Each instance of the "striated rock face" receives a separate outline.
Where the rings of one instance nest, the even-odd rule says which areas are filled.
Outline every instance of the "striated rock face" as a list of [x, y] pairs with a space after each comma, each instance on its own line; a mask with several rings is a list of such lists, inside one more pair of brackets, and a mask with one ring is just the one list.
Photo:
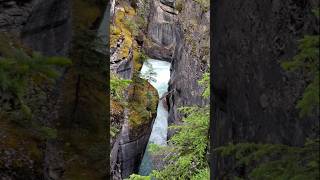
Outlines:
[[41, 52], [46, 55], [66, 55], [71, 42], [71, 26], [70, 5], [70, 1], [60, 0], [26, 0], [22, 1], [12, 0], [2, 0], [0, 3], [0, 31], [4, 31], [12, 33], [20, 37], [24, 43], [34, 50]]
[[178, 30], [178, 26], [176, 24], [177, 21], [176, 16], [176, 12], [173, 8], [161, 3], [159, 0], [155, 0], [150, 2], [150, 12], [148, 28], [148, 34], [147, 32], [148, 40], [144, 48], [147, 54], [152, 58], [160, 59], [165, 60], [170, 62], [171, 61], [175, 45], [178, 37], [179, 39], [179, 34], [177, 34]]
[[[18, 41], [5, 41], [0, 37], [0, 44], [3, 43], [8, 46], [15, 44], [20, 44], [27, 53], [33, 50], [39, 51], [46, 55], [66, 55], [69, 46], [71, 35], [70, 7], [68, 1], [55, 0], [51, 1], [35, 0], [0, 0], [0, 32], [8, 34]], [[54, 180], [57, 175], [62, 173], [61, 169], [51, 170], [59, 166], [60, 162], [52, 143], [46, 142], [34, 134], [34, 130], [19, 126], [19, 125], [12, 123], [10, 118], [4, 116], [0, 113], [0, 118], [2, 122], [0, 134], [4, 135], [3, 139], [5, 143], [1, 143], [0, 161], [5, 160], [8, 164], [1, 165], [1, 169], [0, 178], [15, 179], [40, 179], [52, 177]], [[51, 121], [57, 117], [57, 107], [59, 91], [59, 86], [52, 87], [51, 85], [41, 85], [41, 89], [29, 82], [29, 88], [25, 100], [31, 109], [34, 116], [34, 120], [42, 125], [51, 126]], [[18, 105], [13, 103], [15, 98], [8, 97], [2, 92], [0, 92], [0, 111], [7, 112], [15, 112]], [[0, 52], [0, 56], [9, 52], [5, 48], [5, 52]]]
[[[118, 118], [116, 113], [111, 113], [112, 128], [116, 128], [120, 131], [112, 138], [111, 144], [112, 148], [111, 153], [111, 159], [110, 163], [111, 167], [111, 179], [117, 180], [120, 179], [127, 178], [132, 174], [138, 172], [141, 161], [151, 133], [153, 123], [155, 118], [158, 101], [158, 95], [156, 89], [145, 80], [138, 77], [138, 73], [140, 72], [142, 66], [141, 55], [141, 46], [143, 42], [139, 44], [139, 39], [133, 35], [132, 30], [125, 25], [126, 18], [135, 18], [137, 12], [128, 4], [122, 1], [117, 5], [115, 6], [112, 21], [111, 30], [110, 59], [111, 65], [110, 67], [111, 73], [125, 79], [131, 79], [132, 81], [130, 85], [126, 90], [126, 101], [129, 103], [121, 109], [122, 117]], [[147, 9], [145, 2], [140, 2], [139, 6]], [[114, 103], [122, 104], [114, 99], [112, 110], [115, 109]]]
[[[128, 92], [129, 105], [123, 109], [123, 116], [121, 122], [121, 131], [115, 139], [112, 145], [111, 158], [111, 162], [112, 178], [115, 179], [127, 178], [130, 175], [134, 173], [138, 173], [139, 167], [140, 164], [151, 133], [153, 123], [156, 116], [156, 112], [158, 99], [158, 94], [155, 88], [145, 80], [141, 80], [144, 82], [135, 82], [129, 87]], [[151, 99], [145, 98], [149, 95]], [[111, 117], [112, 120], [115, 117]]]
[[[227, 144], [231, 142], [236, 143], [245, 141], [271, 143], [282, 143], [288, 145], [301, 146], [312, 132], [311, 128], [318, 118], [298, 119], [298, 112], [295, 106], [306, 85], [305, 79], [299, 74], [285, 72], [280, 65], [280, 61], [292, 58], [297, 52], [297, 40], [307, 33], [313, 33], [318, 30], [313, 27], [314, 22], [311, 17], [312, 1], [282, 1], [278, 0], [272, 1], [250, 1], [216, 0], [214, 5], [215, 15], [212, 20], [213, 24], [213, 70], [214, 105], [214, 119], [212, 120], [211, 143], [216, 147]], [[240, 173], [234, 168], [234, 162], [214, 156], [213, 174], [214, 179], [225, 179], [225, 172]]]
[[70, 45], [71, 37], [71, 23], [70, 0], [46, 0], [44, 1], [40, 1], [34, 4], [31, 14], [22, 30], [22, 39], [24, 43], [28, 45], [33, 49], [41, 52], [47, 55], [66, 55], [68, 51]]
[[[0, 160], [11, 162], [7, 164], [1, 164], [1, 170], [5, 166], [5, 170], [0, 172], [0, 178], [11, 179], [86, 179], [98, 179], [107, 174], [106, 165], [106, 153], [105, 134], [106, 121], [108, 114], [107, 109], [109, 102], [105, 95], [105, 66], [92, 66], [78, 62], [84, 59], [97, 62], [98, 60], [89, 57], [96, 56], [92, 54], [83, 56], [83, 47], [77, 49], [79, 53], [70, 53], [74, 64], [81, 64], [79, 70], [73, 67], [52, 87], [45, 86], [40, 90], [32, 90], [30, 96], [26, 97], [26, 103], [32, 105], [31, 109], [35, 116], [36, 120], [49, 127], [56, 126], [58, 133], [56, 139], [46, 141], [42, 139], [39, 140], [29, 134], [29, 128], [17, 128], [17, 125], [11, 122], [7, 123], [7, 118], [0, 113], [1, 125], [1, 136], [4, 140], [2, 131], [5, 127], [5, 143], [0, 143]], [[74, 0], [71, 8], [71, 0], [28, 0], [20, 1], [0, 0], [0, 30], [14, 36], [31, 49], [27, 49], [28, 53], [35, 50], [47, 55], [67, 55], [71, 39], [81, 41], [78, 33], [71, 34], [71, 30], [76, 31], [79, 30], [72, 27], [93, 28], [92, 24], [100, 19], [102, 13], [98, 5], [84, 0]], [[9, 96], [4, 98], [5, 106], [12, 104]], [[15, 44], [4, 41], [5, 46]], [[73, 10], [73, 21], [71, 24], [71, 10]], [[79, 47], [79, 43], [73, 42], [73, 46]], [[0, 102], [4, 94], [0, 92]], [[99, 59], [104, 59], [104, 56], [99, 55]], [[85, 19], [84, 23], [77, 21]], [[80, 72], [87, 75], [80, 76]], [[89, 73], [92, 79], [87, 78]], [[0, 110], [3, 110], [1, 101]], [[0, 55], [5, 54], [0, 51]], [[0, 46], [2, 40], [0, 37]]]
[[[201, 96], [203, 89], [198, 83], [204, 72], [208, 69], [209, 59], [209, 32], [210, 12], [204, 12], [199, 4], [191, 0], [186, 0], [180, 13], [179, 13], [163, 1], [155, 0], [150, 3], [151, 5], [150, 16], [147, 36], [152, 42], [145, 46], [147, 54], [153, 58], [168, 61], [172, 63], [171, 68], [171, 78], [169, 84], [169, 90], [166, 95], [166, 103], [169, 109], [169, 125], [178, 124], [181, 118], [177, 108], [184, 106], [195, 105], [203, 105], [208, 104], [208, 100], [204, 100]], [[169, 130], [169, 138], [174, 133]]]
[[[191, 0], [185, 1], [184, 7], [178, 16], [179, 31], [175, 33], [180, 35], [176, 39], [176, 44], [171, 67], [171, 78], [169, 84], [169, 94], [167, 95], [167, 99], [169, 106], [169, 124], [178, 124], [181, 117], [177, 110], [177, 108], [184, 106], [197, 105], [201, 106], [210, 103], [202, 97], [203, 88], [198, 84], [198, 80], [202, 79], [203, 73], [207, 71], [209, 62], [209, 32], [210, 12], [203, 12], [200, 5]], [[169, 131], [169, 137], [173, 134]]]

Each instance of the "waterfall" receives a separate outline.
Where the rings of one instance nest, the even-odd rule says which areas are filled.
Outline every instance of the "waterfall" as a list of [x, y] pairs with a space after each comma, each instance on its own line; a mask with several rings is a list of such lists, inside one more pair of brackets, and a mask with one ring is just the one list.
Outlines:
[[[139, 173], [141, 175], [149, 175], [152, 170], [152, 162], [148, 153], [148, 148], [151, 143], [163, 146], [166, 145], [167, 141], [168, 116], [168, 111], [165, 109], [161, 100], [159, 100], [157, 111], [157, 115], [155, 120], [146, 150], [142, 161], [140, 166]], [[141, 72], [142, 77], [145, 77], [151, 70], [156, 73], [149, 79], [150, 84], [157, 89], [160, 98], [167, 92], [168, 88], [168, 83], [170, 79], [170, 69], [171, 63], [163, 61], [152, 59], [148, 59], [143, 65]], [[153, 78], [156, 81], [152, 81]]]

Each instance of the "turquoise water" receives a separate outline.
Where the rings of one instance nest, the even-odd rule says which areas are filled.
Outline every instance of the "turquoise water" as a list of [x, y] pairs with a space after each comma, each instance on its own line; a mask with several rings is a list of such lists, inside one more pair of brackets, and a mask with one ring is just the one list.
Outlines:
[[[149, 80], [149, 82], [157, 89], [160, 99], [162, 95], [168, 91], [168, 83], [170, 79], [170, 69], [171, 63], [163, 61], [152, 59], [148, 59], [143, 65], [141, 72], [141, 77], [146, 77], [144, 76], [149, 74], [151, 68], [156, 75], [152, 75], [149, 79], [153, 79], [156, 81]], [[167, 143], [167, 139], [168, 117], [168, 111], [164, 107], [162, 101], [159, 102], [157, 110], [157, 114], [152, 130], [149, 140], [147, 148], [148, 149], [149, 144], [153, 143], [154, 144], [165, 146]], [[148, 153], [146, 150], [139, 169], [139, 175], [149, 175], [152, 170], [152, 162]]]

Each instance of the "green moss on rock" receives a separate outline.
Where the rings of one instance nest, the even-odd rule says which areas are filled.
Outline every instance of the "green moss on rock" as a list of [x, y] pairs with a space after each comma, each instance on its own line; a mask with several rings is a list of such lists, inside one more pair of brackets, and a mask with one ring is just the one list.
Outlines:
[[129, 96], [129, 125], [133, 127], [135, 127], [150, 123], [153, 119], [156, 112], [158, 101], [159, 100], [157, 91], [147, 80], [141, 79], [140, 78], [134, 82], [130, 88], [128, 92]]

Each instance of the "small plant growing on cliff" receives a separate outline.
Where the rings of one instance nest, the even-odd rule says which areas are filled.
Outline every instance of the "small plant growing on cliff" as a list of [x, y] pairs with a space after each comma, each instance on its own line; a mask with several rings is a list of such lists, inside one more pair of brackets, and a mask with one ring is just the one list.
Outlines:
[[20, 102], [22, 110], [27, 114], [31, 115], [30, 110], [24, 102], [23, 97], [28, 89], [30, 81], [37, 85], [38, 84], [45, 81], [52, 81], [56, 78], [60, 76], [60, 72], [56, 68], [72, 64], [69, 59], [61, 57], [46, 57], [34, 52], [32, 56], [27, 55], [23, 50], [16, 49], [14, 54], [10, 57], [0, 57], [0, 87], [2, 91], [10, 93]]
[[234, 179], [238, 178], [243, 179], [263, 179], [267, 180], [278, 179], [307, 179], [314, 180], [319, 179], [319, 156], [318, 158], [319, 150], [319, 139], [315, 140], [310, 140], [302, 147], [295, 147], [279, 144], [264, 144], [248, 143], [230, 144], [226, 146], [215, 149], [215, 152], [220, 154], [225, 157], [231, 157], [235, 158], [236, 162], [235, 168], [242, 168], [246, 167], [249, 171], [248, 176], [242, 177], [233, 177]]
[[[42, 125], [35, 121], [34, 115], [30, 107], [32, 104], [26, 100], [24, 96], [27, 95], [31, 88], [42, 87], [44, 83], [49, 84], [50, 82], [54, 82], [56, 78], [60, 76], [60, 72], [57, 68], [62, 67], [72, 64], [69, 59], [61, 57], [47, 57], [35, 52], [30, 56], [21, 49], [11, 48], [12, 54], [4, 57], [0, 57], [0, 88], [2, 92], [6, 93], [11, 94], [14, 99], [19, 105], [19, 110], [10, 112], [4, 112], [9, 116], [11, 120], [20, 126], [24, 127], [39, 137], [43, 139], [51, 139], [56, 138], [57, 134], [56, 129], [50, 128]], [[38, 98], [41, 95], [37, 95]]]
[[122, 101], [124, 100], [124, 90], [128, 87], [131, 82], [131, 80], [123, 79], [119, 78], [117, 75], [113, 74], [111, 74], [110, 85], [110, 89], [111, 97], [117, 100]]
[[210, 73], [206, 72], [206, 74], [205, 72], [202, 79], [197, 82], [204, 87], [204, 91], [202, 95], [203, 97], [208, 98], [209, 98], [210, 94]]
[[145, 73], [141, 75], [142, 78], [148, 80], [150, 82], [156, 82], [156, 79], [154, 78], [157, 74], [154, 70], [152, 66], [152, 64], [146, 62], [145, 64], [148, 68], [148, 69]]

